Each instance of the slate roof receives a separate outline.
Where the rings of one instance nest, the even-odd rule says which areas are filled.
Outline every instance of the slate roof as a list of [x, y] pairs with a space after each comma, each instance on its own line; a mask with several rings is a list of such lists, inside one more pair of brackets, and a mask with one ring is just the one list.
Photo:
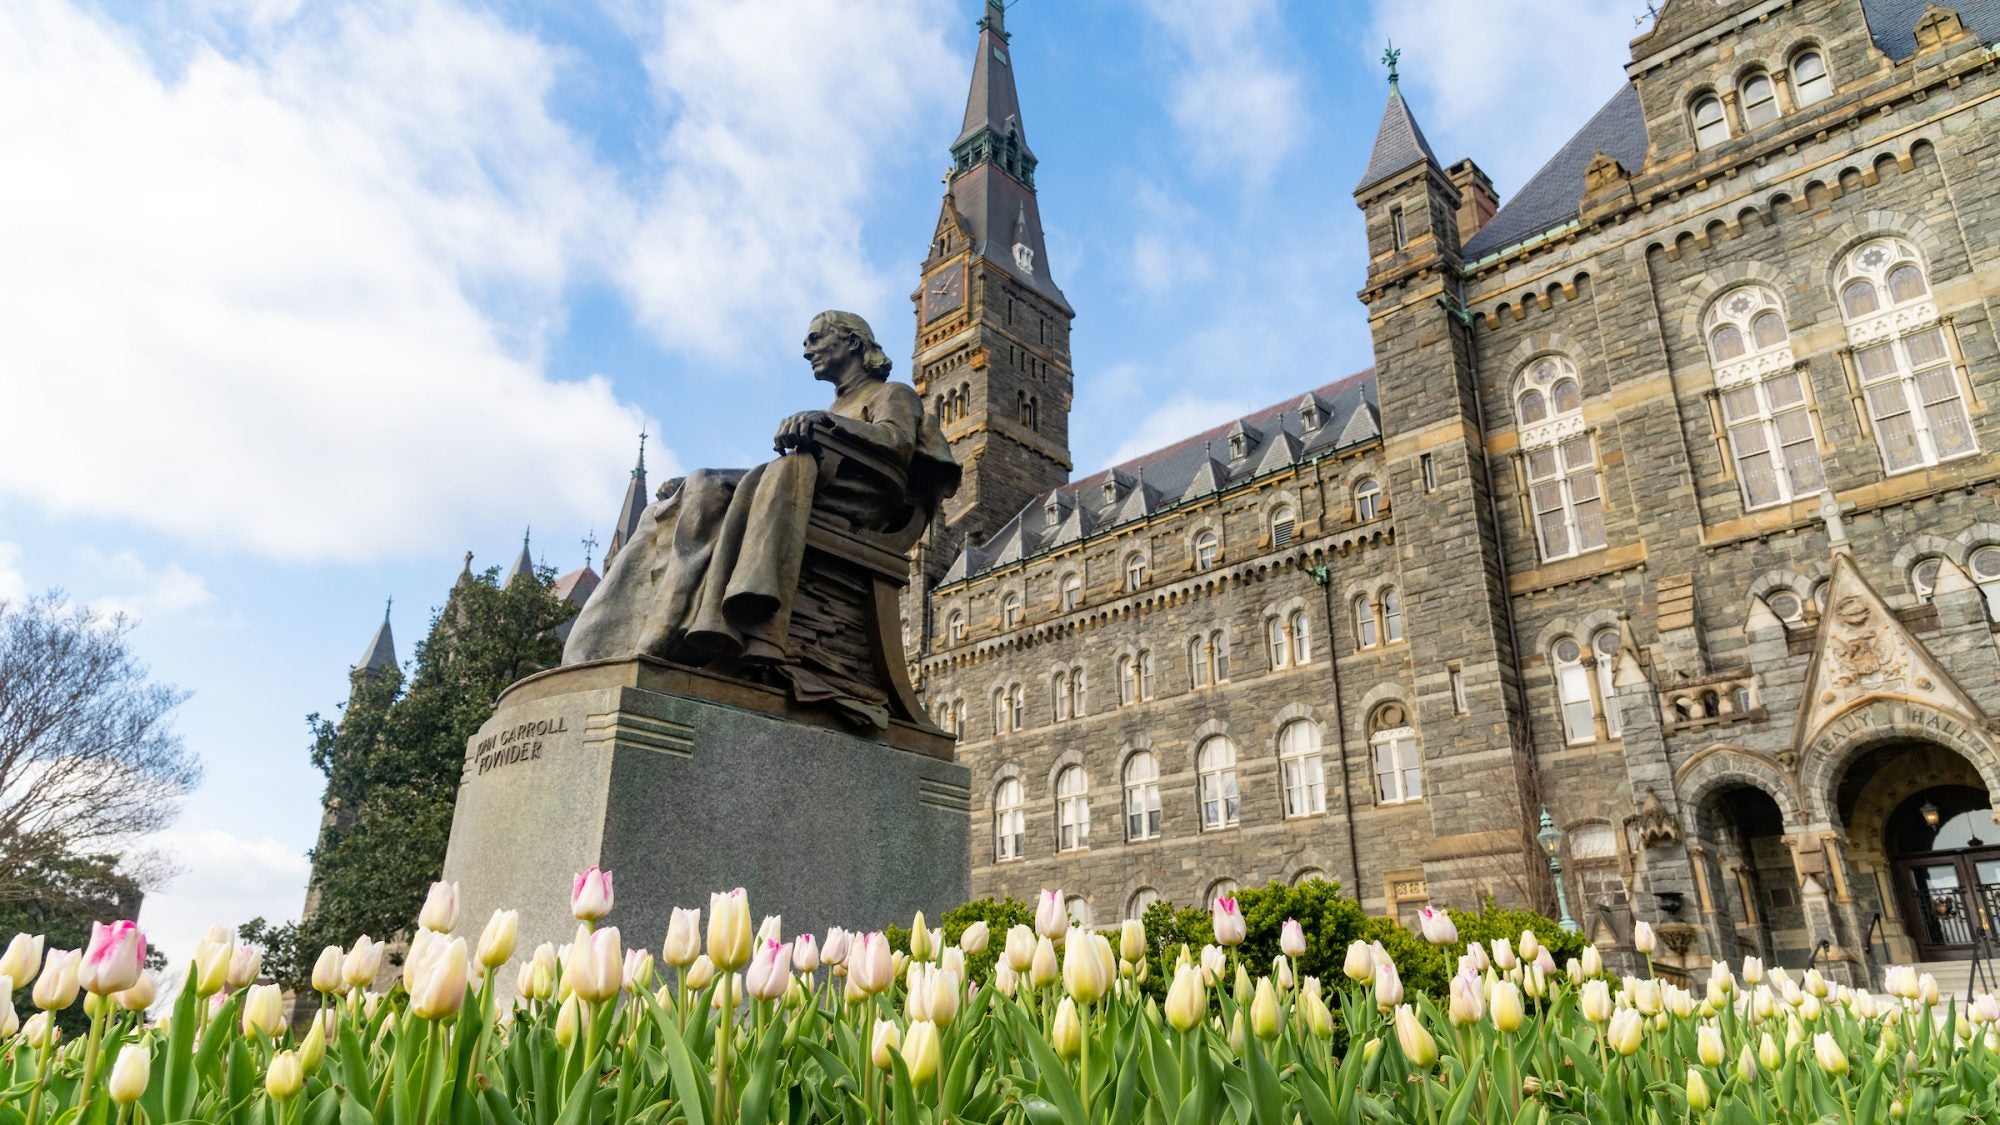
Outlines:
[[[947, 585], [1096, 533], [1129, 523], [1318, 456], [1370, 440], [1381, 434], [1373, 367], [1232, 421], [1038, 496], [985, 544], [967, 547], [942, 579]], [[1310, 403], [1320, 415], [1318, 426], [1304, 426], [1300, 410]], [[1241, 457], [1233, 456], [1231, 438], [1241, 436], [1245, 447]]]
[[365, 673], [373, 673], [388, 669], [394, 669], [397, 665], [392, 631], [386, 608], [384, 618], [355, 668]]
[[530, 552], [529, 537], [524, 533], [523, 543], [519, 554], [503, 577], [502, 584], [510, 583], [519, 578], [525, 577], [531, 579], [535, 578], [535, 565]]
[[1410, 112], [1397, 84], [1392, 82], [1368, 166], [1355, 190], [1357, 194], [1421, 162], [1439, 163]]
[[[1584, 171], [1598, 152], [1605, 152], [1635, 174], [1643, 168], [1649, 140], [1637, 88], [1628, 82], [1464, 245], [1463, 257], [1471, 262], [1567, 223], [1579, 214]], [[1915, 54], [1915, 26], [1935, 0], [1862, 0], [1873, 43], [1898, 63]], [[1956, 10], [1967, 30], [1989, 45], [2000, 40], [2000, 0], [1943, 0], [1943, 6]], [[1380, 135], [1362, 186], [1376, 182], [1377, 164], [1383, 162], [1384, 138]], [[1400, 99], [1393, 95], [1385, 113], [1384, 130]], [[1385, 175], [1399, 171], [1415, 159], [1404, 153], [1401, 166], [1389, 169]]]

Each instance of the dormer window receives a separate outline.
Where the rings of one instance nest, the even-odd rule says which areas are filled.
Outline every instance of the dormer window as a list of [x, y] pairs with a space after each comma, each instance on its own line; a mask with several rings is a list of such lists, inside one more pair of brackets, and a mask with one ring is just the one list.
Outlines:
[[1712, 93], [1701, 95], [1691, 106], [1691, 115], [1697, 148], [1708, 148], [1728, 140], [1730, 136], [1730, 130], [1721, 99]]
[[1300, 419], [1303, 430], [1310, 432], [1317, 430], [1320, 426], [1322, 421], [1321, 414], [1316, 404], [1312, 403], [1307, 403], [1300, 408]]
[[1059, 526], [1063, 521], [1063, 510], [1059, 495], [1052, 496], [1045, 507], [1045, 521], [1049, 529], [1053, 529]]
[[1119, 484], [1115, 473], [1105, 480], [1103, 484], [1103, 498], [1106, 505], [1115, 504], [1119, 498]]
[[1746, 128], [1756, 128], [1777, 119], [1779, 115], [1779, 107], [1776, 99], [1775, 85], [1767, 74], [1759, 72], [1744, 78], [1740, 88], [1740, 102]]
[[1229, 440], [1230, 455], [1233, 460], [1240, 460], [1248, 456], [1249, 446], [1248, 436], [1244, 433], [1239, 431], [1230, 435]]

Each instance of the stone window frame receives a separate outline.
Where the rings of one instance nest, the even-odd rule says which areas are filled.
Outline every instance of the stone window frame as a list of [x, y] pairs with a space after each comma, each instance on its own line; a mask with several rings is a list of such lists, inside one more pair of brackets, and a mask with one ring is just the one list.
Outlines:
[[1295, 596], [1281, 602], [1266, 603], [1261, 612], [1261, 641], [1271, 672], [1312, 664], [1312, 638], [1313, 628], [1309, 611], [1303, 596]]
[[951, 695], [940, 699], [937, 704], [939, 711], [934, 714], [934, 720], [940, 728], [960, 739], [965, 739], [965, 724], [968, 712], [962, 692], [955, 692]]
[[[1875, 442], [1885, 474], [1893, 477], [1981, 454], [1972, 415], [1977, 405], [1953, 317], [1941, 313], [1937, 300], [1936, 256], [1918, 236], [1891, 229], [1871, 231], [1846, 243], [1829, 275], [1830, 290], [1847, 336], [1847, 346], [1841, 353], [1863, 426]], [[1954, 403], [1968, 445], [1955, 453], [1940, 453], [1932, 409], [1946, 402]], [[1916, 459], [1894, 466], [1883, 422], [1888, 418], [1907, 419]], [[1914, 268], [1923, 291], [1900, 300], [1893, 296], [1894, 277]], [[1924, 377], [1941, 374], [1951, 382], [1952, 395], [1929, 399]], [[1892, 361], [1882, 374], [1871, 376], [1864, 371], [1863, 354], [1886, 354]], [[1938, 357], [1927, 361], [1919, 357], [1912, 342], [1934, 334], [1938, 341]], [[1855, 287], [1866, 283], [1876, 306], [1858, 313], [1851, 308]], [[1893, 387], [1902, 411], [1884, 415], [1878, 392]], [[1887, 264], [1879, 269], [1863, 264], [1862, 257], [1879, 248], [1887, 248]]]
[[[1370, 773], [1377, 807], [1397, 806], [1421, 803], [1426, 796], [1422, 742], [1417, 726], [1414, 709], [1400, 696], [1379, 701], [1368, 708], [1366, 723]], [[1381, 767], [1384, 748], [1390, 748], [1394, 756], [1391, 769], [1385, 772]], [[1401, 708], [1402, 725], [1389, 726], [1393, 719], [1390, 707]], [[1394, 776], [1396, 784], [1393, 796], [1384, 787], [1384, 776]], [[1416, 778], [1415, 792], [1411, 794], [1408, 775], [1414, 771]], [[1405, 742], [1414, 758], [1414, 765], [1404, 754], [1402, 747]]]
[[1311, 880], [1331, 881], [1323, 868], [1314, 866], [1308, 866], [1299, 869], [1289, 879], [1288, 884], [1291, 888], [1296, 888]]
[[[1151, 645], [1128, 643], [1120, 645], [1113, 656], [1116, 676], [1118, 706], [1135, 706], [1155, 699], [1157, 669]], [[1131, 670], [1128, 689], [1128, 665]]]
[[[1264, 499], [1260, 513], [1263, 542], [1267, 549], [1280, 550], [1297, 544], [1301, 540], [1304, 521], [1304, 507], [1299, 497], [1291, 489], [1277, 489]], [[1279, 532], [1284, 522], [1278, 517], [1287, 512], [1291, 515], [1289, 535], [1283, 542], [1279, 542]]]
[[1241, 886], [1236, 879], [1225, 876], [1211, 881], [1205, 891], [1206, 899], [1206, 905], [1212, 909], [1216, 901], [1222, 897], [1234, 897], [1240, 893]]
[[[1786, 51], [1783, 86], [1789, 93], [1794, 109], [1801, 109], [1829, 100], [1838, 93], [1838, 82], [1834, 75], [1827, 47], [1816, 38], [1809, 38], [1795, 43]], [[1809, 54], [1818, 58], [1822, 71], [1820, 78], [1825, 83], [1824, 92], [1809, 100], [1802, 96], [1803, 85], [1797, 75], [1798, 62]]]
[[[1191, 572], [1201, 572], [1211, 570], [1224, 563], [1223, 542], [1219, 527], [1205, 519], [1190, 529], [1186, 539], [1189, 564]], [[1204, 540], [1212, 540], [1210, 559], [1205, 564], [1201, 558]]]
[[[1686, 99], [1684, 113], [1694, 147], [1697, 151], [1709, 149], [1728, 142], [1735, 134], [1723, 93], [1712, 86], [1703, 85], [1692, 91]], [[1715, 118], [1704, 125], [1703, 103], [1712, 99], [1715, 104]], [[1704, 133], [1718, 124], [1722, 135], [1704, 137]]]
[[[992, 814], [991, 819], [994, 863], [1017, 862], [1025, 858], [1027, 793], [1025, 781], [1018, 767], [1011, 763], [1006, 763], [997, 771], [991, 787]], [[1007, 813], [1013, 813], [1018, 830], [1014, 835], [1017, 842], [1014, 854], [1002, 855], [1003, 829], [1010, 826], [1003, 823], [1002, 816]], [[1019, 803], [1008, 806], [1001, 805], [1001, 793], [1011, 783], [1019, 796]]]
[[2000, 549], [2000, 523], [1981, 521], [1971, 525], [1954, 538], [1953, 543], [1957, 553], [1955, 560], [1971, 581], [1982, 590], [1986, 600], [1989, 621], [2000, 621], [2000, 577], [1982, 579], [1973, 558], [1983, 552]]
[[[1789, 629], [1808, 626], [1817, 618], [1819, 611], [1815, 593], [1828, 576], [1824, 565], [1815, 565], [1803, 571], [1775, 568], [1764, 572], [1753, 579], [1748, 588], [1748, 597], [1760, 602]], [[1771, 602], [1774, 596], [1788, 595], [1798, 600], [1800, 612], [1798, 617], [1789, 617]]]
[[[1241, 773], [1242, 757], [1234, 739], [1225, 733], [1213, 733], [1199, 737], [1194, 746], [1196, 772], [1197, 822], [1203, 834], [1241, 827], [1242, 796]], [[1211, 749], [1220, 754], [1218, 747], [1227, 748], [1227, 761], [1217, 761], [1211, 755]], [[1216, 818], [1210, 819], [1211, 787]]]
[[1009, 591], [1002, 595], [1000, 611], [1002, 631], [1011, 631], [1020, 627], [1023, 622], [1025, 610], [1025, 600], [1019, 592]]
[[[1780, 98], [1781, 85], [1768, 67], [1761, 62], [1754, 62], [1743, 67], [1736, 75], [1733, 88], [1739, 121], [1745, 134], [1778, 121], [1786, 115], [1789, 108]], [[1761, 120], [1752, 120], [1751, 84], [1760, 79], [1765, 83], [1767, 96], [1760, 104], [1769, 104], [1769, 116]]]
[[[1120, 571], [1120, 589], [1123, 594], [1130, 595], [1142, 592], [1150, 585], [1152, 570], [1151, 552], [1145, 543], [1134, 543], [1129, 550], [1122, 551]], [[1137, 572], [1135, 576], [1135, 562], [1137, 566]]]
[[1149, 884], [1143, 884], [1132, 891], [1126, 898], [1125, 920], [1142, 920], [1147, 909], [1154, 903], [1161, 901], [1163, 897], [1159, 891]]
[[[1326, 815], [1328, 790], [1325, 759], [1326, 733], [1325, 726], [1306, 704], [1292, 704], [1281, 710], [1275, 719], [1270, 748], [1273, 757], [1279, 764], [1279, 781], [1282, 817], [1287, 820], [1300, 820]], [[1295, 812], [1292, 801], [1291, 763], [1307, 759], [1318, 780], [1301, 782], [1306, 789], [1317, 786], [1317, 807]], [[1313, 731], [1313, 745], [1309, 751], [1293, 752], [1285, 747], [1285, 732], [1303, 727]]]
[[1371, 473], [1361, 476], [1352, 486], [1349, 493], [1353, 506], [1355, 523], [1369, 523], [1383, 518], [1387, 513], [1387, 493], [1378, 476]]
[[946, 614], [945, 631], [945, 645], [949, 647], [965, 643], [967, 636], [967, 615], [963, 608], [953, 608]]
[[[1510, 413], [1519, 441], [1513, 457], [1524, 517], [1542, 562], [1555, 562], [1609, 548], [1607, 482], [1597, 429], [1587, 421], [1583, 368], [1565, 342], [1551, 337], [1522, 356], [1520, 348], [1511, 383]], [[1527, 421], [1521, 405], [1530, 393], [1539, 393], [1539, 388], [1529, 385], [1541, 364], [1553, 360], [1556, 366], [1547, 379], [1548, 413], [1536, 421]], [[1582, 546], [1582, 506], [1595, 502], [1603, 541]], [[1542, 515], [1560, 511], [1567, 548], [1558, 554], [1550, 549]], [[1577, 398], [1575, 408], [1559, 409], [1552, 398], [1565, 380], [1575, 383]], [[1576, 482], [1586, 475], [1594, 476], [1596, 495], [1580, 500], [1576, 496]], [[1570, 464], [1569, 450], [1578, 439], [1587, 443], [1587, 464]], [[1537, 477], [1534, 466], [1536, 457], [1545, 453], [1551, 458], [1551, 472]], [[1552, 508], [1543, 508], [1541, 490], [1553, 486], [1558, 503]]]
[[[1123, 748], [1119, 761], [1120, 795], [1120, 817], [1126, 843], [1138, 843], [1160, 839], [1164, 830], [1163, 782], [1164, 772], [1161, 767], [1160, 754], [1142, 739]], [[1141, 814], [1152, 817], [1153, 825], [1151, 832], [1133, 835], [1133, 790], [1143, 786], [1151, 791]], [[1151, 763], [1153, 772], [1150, 778], [1140, 778], [1136, 786], [1131, 775], [1132, 767], [1142, 756]]]
[[[1617, 712], [1615, 681], [1619, 658], [1618, 648], [1622, 643], [1621, 624], [1616, 612], [1608, 609], [1584, 613], [1572, 618], [1559, 619], [1545, 625], [1536, 638], [1536, 651], [1549, 667], [1552, 696], [1556, 704], [1557, 729], [1565, 746], [1584, 746], [1622, 740], [1622, 721]], [[1579, 664], [1587, 675], [1580, 685], [1588, 694], [1592, 727], [1591, 736], [1580, 740], [1571, 738], [1564, 690], [1560, 678], [1562, 665], [1555, 656], [1558, 644], [1566, 639], [1579, 647]], [[1609, 637], [1611, 651], [1607, 654], [1599, 641]]]
[[[1802, 497], [1817, 495], [1827, 489], [1823, 451], [1826, 441], [1816, 392], [1807, 365], [1796, 358], [1786, 303], [1769, 270], [1737, 269], [1738, 276], [1719, 285], [1706, 301], [1699, 320], [1703, 350], [1710, 363], [1714, 388], [1709, 394], [1712, 427], [1718, 435], [1726, 474], [1736, 480], [1745, 512], [1786, 505]], [[1744, 462], [1758, 452], [1745, 453], [1744, 439], [1752, 433], [1763, 442], [1761, 454], [1769, 459], [1776, 495], [1770, 499], [1754, 500]], [[1772, 344], [1759, 345], [1755, 326], [1775, 312], [1782, 337]], [[1781, 427], [1781, 417], [1800, 414], [1806, 421], [1805, 439], [1787, 441]], [[1726, 360], [1720, 357], [1715, 340], [1726, 329], [1736, 332], [1741, 350]], [[1799, 397], [1796, 401], [1774, 406], [1774, 389], [1787, 379], [1796, 380]], [[1802, 446], [1810, 457], [1813, 480], [1794, 465], [1793, 448]], [[1750, 390], [1753, 410], [1730, 417], [1733, 402], [1740, 406], [1745, 389]], [[1753, 296], [1752, 306], [1740, 314], [1728, 308], [1740, 293]]]
[[1186, 649], [1189, 662], [1189, 680], [1191, 691], [1215, 687], [1229, 682], [1229, 645], [1226, 625], [1209, 630], [1198, 631], [1188, 638]]
[[[1058, 612], [1066, 614], [1080, 610], [1085, 603], [1085, 586], [1081, 570], [1071, 567], [1060, 572], [1055, 585], [1056, 593], [1055, 604]], [[1073, 605], [1069, 596], [1073, 590], [1075, 598]]]
[[[1049, 791], [1051, 795], [1053, 839], [1057, 854], [1088, 850], [1090, 846], [1090, 831], [1092, 818], [1090, 814], [1090, 785], [1089, 772], [1080, 752], [1071, 750], [1059, 756], [1049, 771]], [[1063, 844], [1064, 819], [1069, 801], [1074, 801], [1080, 818], [1075, 822], [1081, 830], [1075, 842], [1066, 848]], [[1074, 769], [1082, 784], [1080, 792], [1066, 793], [1062, 790], [1063, 779]]]

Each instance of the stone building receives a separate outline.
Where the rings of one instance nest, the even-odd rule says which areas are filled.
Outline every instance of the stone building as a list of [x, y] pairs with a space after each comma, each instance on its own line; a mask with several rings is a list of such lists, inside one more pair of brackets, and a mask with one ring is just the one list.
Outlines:
[[2000, 287], [2000, 206], [1983, 187], [2000, 174], [2000, 10], [1981, 2], [1956, 12], [1917, 0], [1671, 0], [1633, 45], [1624, 86], [1511, 200], [1501, 200], [1473, 160], [1439, 161], [1394, 81], [1356, 193], [1370, 256], [1356, 267], [1376, 365], [1105, 472], [1071, 480], [1069, 306], [1051, 272], [1000, 5], [983, 19], [964, 127], [917, 294], [914, 379], [966, 467], [966, 486], [916, 553], [904, 629], [916, 680], [975, 775], [974, 892], [1021, 895], [1058, 885], [1097, 923], [1134, 913], [1156, 896], [1196, 903], [1232, 885], [1326, 875], [1382, 914], [1482, 898], [1554, 906], [1550, 868], [1534, 837], [1543, 808], [1560, 831], [1566, 901], [1588, 930], [1615, 944], [1647, 918], [1685, 963], [1750, 954], [1862, 976], [1878, 963], [1968, 956], [2000, 885], [2000, 834], [1988, 806], [2000, 778], [2000, 503], [2000, 369], [1991, 304]]

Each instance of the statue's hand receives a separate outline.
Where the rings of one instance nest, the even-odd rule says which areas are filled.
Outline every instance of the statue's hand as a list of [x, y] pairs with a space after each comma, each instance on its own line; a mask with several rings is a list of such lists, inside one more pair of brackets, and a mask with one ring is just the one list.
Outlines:
[[809, 446], [813, 429], [832, 426], [830, 415], [823, 411], [808, 411], [792, 415], [782, 422], [774, 438], [774, 447], [781, 452]]

